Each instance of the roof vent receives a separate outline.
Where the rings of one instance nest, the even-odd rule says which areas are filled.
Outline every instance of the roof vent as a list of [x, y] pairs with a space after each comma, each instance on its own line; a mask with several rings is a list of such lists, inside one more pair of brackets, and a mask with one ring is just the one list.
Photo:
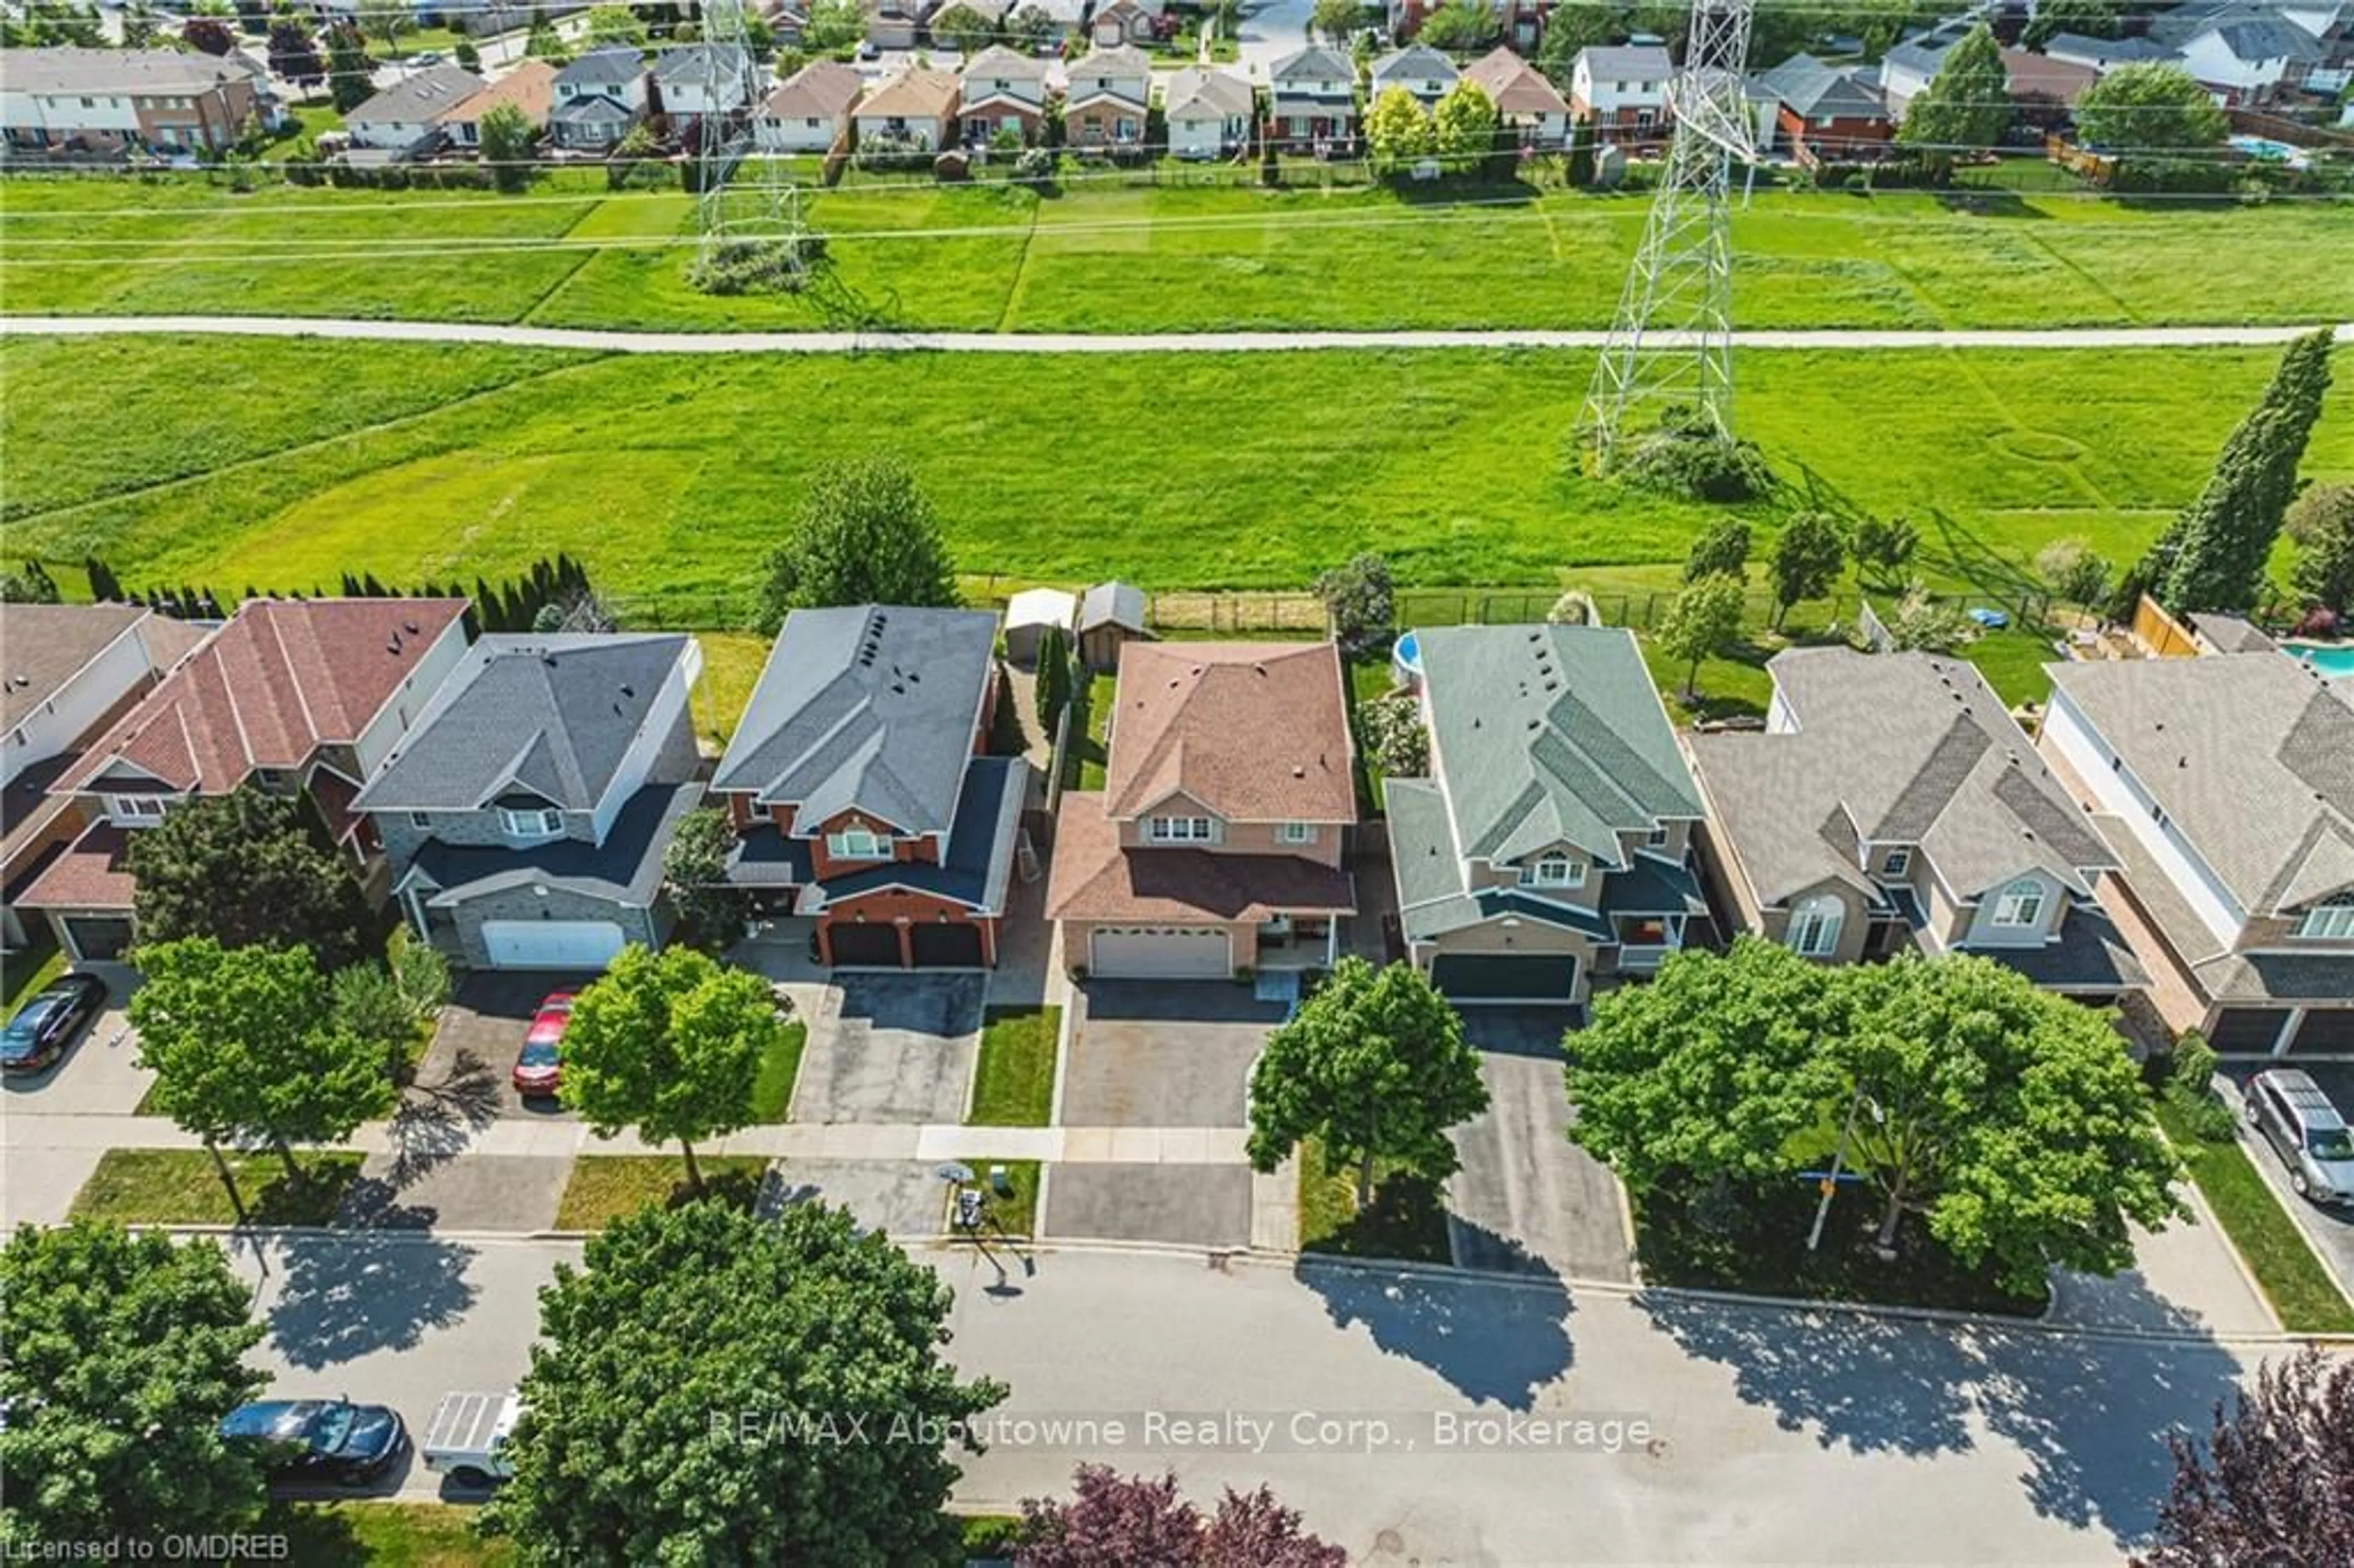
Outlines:
[[403, 624], [403, 629], [408, 635], [416, 635], [419, 633], [419, 628], [417, 622], [413, 620], [405, 620]]
[[1292, 777], [1296, 779], [1305, 779], [1305, 768], [1295, 764], [1291, 770]]
[[634, 698], [636, 694], [633, 684], [625, 683], [620, 685], [620, 690], [624, 698]]
[[387, 639], [387, 651], [395, 655], [398, 655], [402, 651], [402, 641], [397, 632]]
[[553, 652], [543, 652], [541, 661], [545, 666], [551, 668], [557, 667], [558, 662]]

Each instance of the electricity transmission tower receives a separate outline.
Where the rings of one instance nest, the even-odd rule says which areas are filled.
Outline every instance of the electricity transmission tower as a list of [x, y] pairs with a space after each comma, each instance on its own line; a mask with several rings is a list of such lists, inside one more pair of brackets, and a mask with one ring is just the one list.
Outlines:
[[[763, 102], [764, 76], [750, 45], [747, 0], [705, 0], [700, 8], [705, 113], [698, 124], [695, 150], [698, 200], [699, 256], [706, 267], [731, 244], [772, 242], [783, 245], [792, 271], [801, 270], [804, 233], [798, 187], [785, 173], [783, 160], [754, 154], [753, 127]], [[740, 120], [731, 122], [722, 106], [740, 101], [746, 105]]]
[[1731, 437], [1733, 382], [1730, 335], [1732, 256], [1729, 229], [1732, 164], [1755, 160], [1755, 124], [1744, 87], [1754, 0], [1693, 0], [1685, 60], [1667, 89], [1674, 125], [1666, 167], [1651, 204], [1640, 249], [1626, 280], [1614, 323], [1595, 372], [1578, 429], [1600, 468], [1606, 471], [1636, 410], [1650, 404], [1684, 403], [1723, 440]]

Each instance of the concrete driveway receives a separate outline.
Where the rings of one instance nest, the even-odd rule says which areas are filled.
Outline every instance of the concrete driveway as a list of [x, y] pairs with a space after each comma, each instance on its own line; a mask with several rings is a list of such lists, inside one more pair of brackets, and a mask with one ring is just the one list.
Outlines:
[[845, 975], [811, 1018], [790, 1118], [796, 1122], [953, 1124], [963, 1120], [977, 1053], [985, 978], [960, 971]]
[[1214, 981], [1144, 982], [1092, 980], [1073, 990], [1076, 1007], [1059, 1121], [1070, 1127], [1245, 1127], [1248, 1074], [1270, 1028], [1283, 1020], [1282, 1007], [1257, 1001], [1247, 986]]
[[763, 1203], [789, 1204], [818, 1199], [848, 1209], [861, 1226], [896, 1237], [930, 1237], [944, 1232], [946, 1189], [931, 1165], [916, 1161], [831, 1160], [794, 1157], [770, 1166], [770, 1186], [763, 1192]]
[[1454, 1134], [1462, 1168], [1449, 1184], [1449, 1225], [1455, 1260], [1461, 1266], [1557, 1274], [1563, 1277], [1630, 1282], [1632, 1277], [1620, 1189], [1606, 1167], [1567, 1141], [1568, 1110], [1564, 1084], [1563, 1031], [1573, 1016], [1569, 1010], [1475, 1008], [1463, 1010], [1469, 1036], [1481, 1053], [1481, 1068], [1492, 1102], [1486, 1113]]
[[468, 976], [446, 1007], [414, 1081], [420, 1090], [488, 1099], [496, 1116], [531, 1116], [574, 1119], [551, 1097], [523, 1098], [513, 1088], [512, 1073], [532, 1017], [545, 997], [559, 991], [579, 991], [598, 978], [592, 973], [568, 974], [552, 971], [483, 971]]
[[[2248, 1125], [2239, 1093], [2242, 1085], [2265, 1064], [2236, 1061], [2223, 1065], [2222, 1072], [2232, 1082], [2233, 1109], [2241, 1114], [2241, 1145], [2294, 1222], [2300, 1227], [2344, 1291], [2354, 1297], [2354, 1207], [2325, 1207], [2297, 1196], [2290, 1185], [2282, 1158], [2270, 1142]], [[2354, 1064], [2290, 1060], [2283, 1064], [2306, 1071], [2349, 1118], [2354, 1120]]]
[[135, 1065], [139, 1046], [123, 1009], [137, 975], [125, 966], [103, 965], [87, 968], [109, 983], [110, 1005], [56, 1062], [40, 1073], [0, 1080], [0, 1108], [9, 1115], [70, 1114], [128, 1114], [134, 1111], [152, 1083], [154, 1075]]
[[1252, 1173], [1246, 1165], [1106, 1164], [1064, 1162], [1054, 1165], [1047, 1175], [1043, 1234], [1050, 1239], [1108, 1239], [1200, 1246], [1246, 1247], [1251, 1240]]

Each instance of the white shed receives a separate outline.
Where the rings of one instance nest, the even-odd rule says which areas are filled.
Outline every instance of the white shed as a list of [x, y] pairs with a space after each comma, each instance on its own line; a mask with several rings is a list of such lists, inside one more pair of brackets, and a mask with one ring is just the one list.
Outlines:
[[1049, 627], [1060, 628], [1068, 639], [1078, 609], [1076, 595], [1063, 590], [1040, 588], [1023, 590], [1011, 598], [1004, 620], [1003, 635], [1007, 657], [1014, 663], [1027, 667], [1035, 663], [1044, 632]]

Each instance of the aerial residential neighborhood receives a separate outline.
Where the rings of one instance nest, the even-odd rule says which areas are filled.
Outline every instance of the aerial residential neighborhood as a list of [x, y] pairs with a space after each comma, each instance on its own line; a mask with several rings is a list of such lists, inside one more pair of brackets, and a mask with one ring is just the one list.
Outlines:
[[793, 0], [250, 7], [23, 0], [0, 14], [0, 1545], [9, 1561], [1203, 1568], [1610, 1563], [2324, 1564], [2354, 1556], [2354, 6], [2331, 0], [1634, 7], [1452, 0]]

